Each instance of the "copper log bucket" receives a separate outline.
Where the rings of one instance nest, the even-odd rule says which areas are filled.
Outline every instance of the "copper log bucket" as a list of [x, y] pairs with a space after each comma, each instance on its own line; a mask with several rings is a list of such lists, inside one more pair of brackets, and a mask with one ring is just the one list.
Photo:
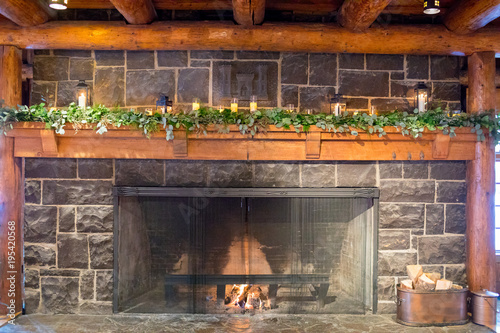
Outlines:
[[460, 325], [466, 324], [469, 320], [467, 310], [467, 300], [469, 292], [467, 288], [436, 291], [425, 291], [405, 289], [401, 289], [398, 284], [396, 301], [397, 307], [397, 322], [409, 326], [437, 326]]
[[496, 327], [497, 304], [497, 300], [498, 294], [487, 290], [477, 291], [478, 292], [472, 291], [471, 294], [471, 305], [472, 321], [476, 324], [485, 326], [495, 331]]

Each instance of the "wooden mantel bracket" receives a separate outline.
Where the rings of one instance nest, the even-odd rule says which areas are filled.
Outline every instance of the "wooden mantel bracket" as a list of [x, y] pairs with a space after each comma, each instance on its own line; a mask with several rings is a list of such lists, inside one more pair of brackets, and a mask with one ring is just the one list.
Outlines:
[[318, 159], [320, 158], [321, 146], [321, 132], [309, 132], [307, 133], [306, 134], [306, 159]]
[[57, 156], [58, 154], [58, 149], [57, 138], [54, 130], [40, 130], [40, 134], [42, 146], [42, 148], [44, 156]]
[[450, 141], [451, 137], [448, 135], [444, 135], [446, 134], [438, 133], [440, 134], [436, 134], [436, 136], [433, 142], [432, 147], [432, 157], [435, 159], [447, 159], [449, 155], [450, 149]]
[[178, 131], [175, 134], [173, 142], [173, 154], [175, 158], [184, 158], [188, 156], [188, 141], [187, 132]]

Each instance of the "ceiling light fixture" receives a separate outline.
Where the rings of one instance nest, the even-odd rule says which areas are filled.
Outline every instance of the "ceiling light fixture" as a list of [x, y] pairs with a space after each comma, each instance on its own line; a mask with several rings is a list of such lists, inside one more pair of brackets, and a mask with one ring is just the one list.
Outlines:
[[59, 10], [63, 10], [67, 9], [68, 0], [49, 0], [49, 7], [53, 9]]
[[424, 3], [424, 13], [430, 15], [434, 15], [440, 13], [440, 1], [438, 0], [425, 0]]

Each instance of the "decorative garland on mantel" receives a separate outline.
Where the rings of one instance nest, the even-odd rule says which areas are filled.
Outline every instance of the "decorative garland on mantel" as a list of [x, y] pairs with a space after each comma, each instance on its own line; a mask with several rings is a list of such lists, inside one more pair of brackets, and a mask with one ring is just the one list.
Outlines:
[[48, 129], [54, 128], [57, 134], [65, 134], [65, 124], [71, 124], [77, 130], [88, 124], [95, 124], [94, 129], [100, 134], [106, 133], [109, 126], [133, 126], [143, 131], [146, 136], [159, 131], [163, 128], [166, 132], [166, 140], [174, 139], [174, 129], [184, 129], [190, 132], [206, 134], [208, 125], [215, 125], [220, 133], [229, 133], [229, 125], [238, 125], [240, 133], [254, 135], [258, 132], [265, 132], [269, 125], [287, 129], [293, 128], [297, 133], [309, 131], [313, 126], [326, 131], [358, 135], [358, 129], [381, 137], [385, 135], [384, 127], [389, 126], [397, 128], [403, 136], [421, 137], [424, 130], [439, 131], [446, 135], [455, 136], [455, 128], [469, 127], [481, 142], [485, 139], [485, 135], [493, 137], [498, 143], [500, 124], [493, 111], [476, 114], [463, 113], [452, 116], [439, 107], [424, 113], [395, 111], [378, 115], [371, 115], [362, 112], [355, 114], [347, 112], [340, 116], [322, 113], [318, 114], [291, 113], [279, 108], [259, 110], [253, 113], [245, 112], [232, 112], [228, 108], [221, 112], [217, 109], [203, 108], [193, 112], [162, 115], [158, 113], [150, 116], [131, 110], [125, 110], [117, 108], [111, 109], [100, 105], [83, 109], [72, 103], [68, 108], [46, 108], [43, 103], [31, 107], [23, 106], [17, 108], [0, 107], [0, 131], [5, 133], [17, 122], [44, 122]]

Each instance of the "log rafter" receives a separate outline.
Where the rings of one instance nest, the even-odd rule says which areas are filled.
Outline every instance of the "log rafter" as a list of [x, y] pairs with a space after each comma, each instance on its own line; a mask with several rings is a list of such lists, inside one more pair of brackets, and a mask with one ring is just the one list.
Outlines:
[[130, 24], [148, 24], [155, 20], [157, 17], [156, 11], [152, 0], [110, 0], [115, 7], [125, 18]]
[[265, 12], [266, 0], [232, 0], [233, 6], [233, 15], [236, 22], [241, 25], [245, 26], [249, 26], [261, 24], [264, 20]]
[[337, 20], [341, 26], [354, 31], [363, 31], [369, 28], [371, 25], [389, 4], [392, 0], [373, 0], [369, 1], [363, 0], [345, 0], [341, 7], [337, 17]]
[[13, 22], [24, 27], [40, 25], [48, 21], [54, 15], [53, 11], [49, 8], [44, 0], [2, 0], [0, 3], [0, 14], [1, 14]]
[[445, 16], [444, 23], [449, 30], [459, 34], [466, 34], [471, 33], [483, 27], [500, 16], [500, 0], [461, 0], [454, 5]]
[[405, 54], [414, 54], [469, 55], [476, 52], [493, 51], [500, 55], [499, 28], [485, 28], [473, 34], [465, 35], [458, 35], [446, 30], [443, 26], [430, 25], [408, 26], [396, 25], [388, 27], [374, 27], [361, 34], [330, 24], [272, 24], [268, 23], [258, 26], [247, 27], [235, 25], [230, 22], [155, 22], [147, 26], [128, 25], [122, 22], [60, 22], [47, 22], [40, 26], [22, 28], [8, 22], [0, 22], [0, 43], [31, 49], [153, 50], [227, 50], [313, 52], [342, 53]]

